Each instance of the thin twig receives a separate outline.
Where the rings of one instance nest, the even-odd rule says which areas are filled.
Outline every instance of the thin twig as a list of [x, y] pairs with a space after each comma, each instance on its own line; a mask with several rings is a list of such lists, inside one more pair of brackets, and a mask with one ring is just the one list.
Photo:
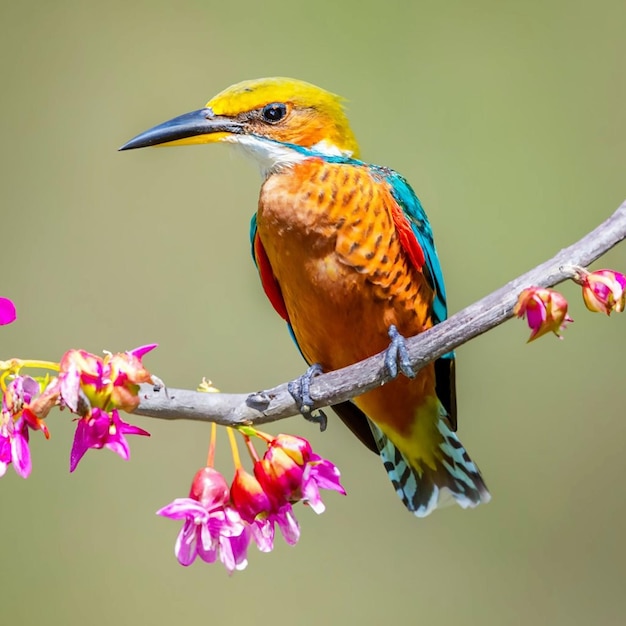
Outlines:
[[[508, 283], [494, 292], [457, 313], [444, 322], [417, 336], [406, 340], [413, 369], [417, 371], [428, 363], [509, 319], [520, 292], [528, 286], [551, 287], [575, 276], [572, 266], [588, 266], [626, 237], [626, 200], [612, 216], [576, 243], [560, 251], [554, 257]], [[204, 393], [181, 389], [156, 390], [146, 385], [142, 386], [140, 405], [134, 413], [155, 418], [196, 420], [228, 425], [248, 423], [262, 424], [298, 414], [298, 409], [285, 383], [272, 389], [252, 394]], [[318, 376], [312, 382], [310, 391], [314, 402], [313, 408], [320, 408], [341, 402], [366, 392], [391, 380], [385, 370], [383, 352], [353, 365]]]

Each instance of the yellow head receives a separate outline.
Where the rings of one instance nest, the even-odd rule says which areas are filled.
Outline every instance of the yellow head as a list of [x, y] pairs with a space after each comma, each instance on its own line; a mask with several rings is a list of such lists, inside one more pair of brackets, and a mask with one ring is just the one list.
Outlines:
[[180, 145], [204, 143], [226, 142], [240, 144], [251, 152], [270, 168], [272, 163], [289, 162], [287, 144], [297, 145], [326, 155], [341, 155], [358, 157], [358, 146], [344, 111], [341, 98], [309, 83], [293, 79], [275, 77], [246, 81], [233, 85], [212, 98], [203, 109], [180, 116], [142, 133], [123, 146], [122, 150], [155, 145]]

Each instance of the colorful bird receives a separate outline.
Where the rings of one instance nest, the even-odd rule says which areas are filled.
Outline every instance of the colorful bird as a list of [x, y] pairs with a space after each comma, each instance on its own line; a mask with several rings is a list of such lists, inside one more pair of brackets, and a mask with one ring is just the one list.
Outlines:
[[[237, 83], [211, 99], [204, 108], [178, 117], [146, 131], [122, 146], [122, 150], [158, 145], [179, 145], [224, 142], [238, 145], [259, 162], [263, 178], [258, 207], [250, 225], [253, 254], [264, 289], [275, 310], [284, 319], [304, 358], [324, 371], [336, 370], [387, 349], [392, 338], [393, 355], [402, 351], [402, 336], [414, 336], [447, 318], [444, 283], [427, 216], [409, 184], [394, 170], [360, 161], [358, 145], [338, 96], [305, 82], [287, 78], [268, 78]], [[407, 508], [422, 517], [444, 502], [453, 499], [465, 509], [491, 499], [478, 470], [455, 435], [457, 419], [453, 352], [421, 369], [414, 377], [399, 376], [392, 382], [332, 408], [366, 445], [379, 453], [393, 485]], [[401, 370], [413, 374], [400, 359]], [[390, 369], [395, 368], [396, 358], [390, 358]]]

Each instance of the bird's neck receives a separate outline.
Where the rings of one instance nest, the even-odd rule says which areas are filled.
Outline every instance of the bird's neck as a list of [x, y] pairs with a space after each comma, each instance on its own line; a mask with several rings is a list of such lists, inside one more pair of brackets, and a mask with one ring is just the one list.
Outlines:
[[262, 177], [267, 178], [273, 174], [292, 167], [309, 159], [330, 157], [350, 159], [351, 153], [344, 151], [324, 140], [309, 148], [293, 144], [285, 143], [255, 135], [234, 135], [228, 141], [238, 146], [260, 166]]

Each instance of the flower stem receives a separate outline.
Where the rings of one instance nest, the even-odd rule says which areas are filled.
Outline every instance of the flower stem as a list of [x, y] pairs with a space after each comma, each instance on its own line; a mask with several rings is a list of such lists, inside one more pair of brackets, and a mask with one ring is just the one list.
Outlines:
[[233, 429], [227, 426], [227, 430], [230, 442], [233, 459], [234, 465], [236, 470], [242, 467], [242, 463], [241, 462], [236, 439]]
[[51, 370], [56, 372], [60, 371], [60, 364], [58, 363], [48, 361], [36, 360], [26, 360], [22, 362], [22, 366], [30, 368], [38, 368]]
[[57, 372], [60, 370], [60, 364], [54, 362], [38, 360], [26, 360], [13, 358], [5, 361], [0, 361], [0, 389], [4, 392], [6, 392], [6, 380], [8, 376], [17, 375], [23, 367], [51, 370]]
[[246, 446], [249, 452], [251, 458], [253, 462], [255, 462], [259, 461], [259, 457], [249, 436], [245, 435], [243, 435]]
[[255, 429], [254, 435], [266, 442], [268, 444], [272, 442], [275, 438], [275, 437], [271, 435]]
[[0, 374], [0, 389], [4, 394], [7, 390], [6, 381], [6, 379], [11, 373], [11, 370], [7, 369]]
[[59, 372], [60, 368], [60, 363], [40, 360], [27, 360], [14, 358], [4, 361], [0, 361], [0, 370], [6, 370], [17, 373], [22, 367], [46, 369]]
[[214, 463], [215, 449], [216, 439], [217, 425], [214, 421], [211, 425], [211, 435], [210, 442], [207, 459], [207, 467], [214, 467]]

